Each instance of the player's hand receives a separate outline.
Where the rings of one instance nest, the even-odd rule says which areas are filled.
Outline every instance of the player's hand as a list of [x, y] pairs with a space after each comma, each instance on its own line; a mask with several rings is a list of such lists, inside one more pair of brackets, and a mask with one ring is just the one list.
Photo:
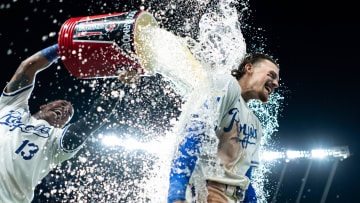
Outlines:
[[176, 202], [172, 202], [175, 203], [186, 203], [186, 201], [174, 201]]
[[123, 83], [130, 84], [134, 83], [138, 83], [140, 79], [140, 78], [136, 70], [131, 70], [129, 71], [125, 71], [120, 73], [118, 79]]

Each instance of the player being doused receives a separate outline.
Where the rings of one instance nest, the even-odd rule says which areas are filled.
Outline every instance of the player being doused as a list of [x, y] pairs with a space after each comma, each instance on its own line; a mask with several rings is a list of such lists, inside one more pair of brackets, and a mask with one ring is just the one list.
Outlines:
[[[257, 200], [254, 189], [251, 184], [251, 174], [252, 168], [259, 166], [259, 150], [262, 134], [261, 124], [258, 119], [247, 104], [250, 100], [255, 99], [265, 103], [268, 101], [269, 97], [279, 85], [279, 68], [273, 59], [264, 54], [258, 53], [254, 53], [247, 56], [239, 66], [238, 69], [233, 70], [230, 75], [214, 75], [214, 87], [211, 91], [212, 94], [206, 95], [209, 101], [214, 100], [216, 104], [211, 108], [207, 106], [205, 102], [189, 115], [185, 115], [188, 119], [185, 129], [182, 132], [183, 139], [178, 148], [178, 155], [174, 158], [170, 176], [170, 184], [168, 196], [168, 203], [174, 202], [178, 203], [186, 201], [186, 189], [191, 188], [194, 196], [198, 196], [197, 190], [188, 183], [195, 168], [197, 172], [204, 174], [208, 193], [206, 200], [209, 203], [222, 202], [220, 203], [257, 202]], [[204, 142], [209, 136], [209, 130], [214, 131], [219, 141], [216, 155], [220, 160], [221, 173], [217, 174], [206, 174], [206, 168], [209, 162], [209, 158], [202, 154], [200, 148]], [[209, 123], [208, 115], [216, 115], [214, 123]], [[197, 199], [196, 202], [205, 202], [205, 199]]]

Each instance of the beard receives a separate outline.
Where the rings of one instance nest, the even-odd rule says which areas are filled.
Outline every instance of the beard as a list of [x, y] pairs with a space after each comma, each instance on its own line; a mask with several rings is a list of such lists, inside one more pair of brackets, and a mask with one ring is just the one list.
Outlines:
[[258, 94], [258, 100], [259, 100], [263, 103], [265, 104], [265, 102], [266, 104], [269, 98], [269, 96], [264, 90], [262, 91]]
[[259, 100], [263, 103], [267, 103], [269, 97], [268, 96], [264, 94], [260, 94], [259, 96]]

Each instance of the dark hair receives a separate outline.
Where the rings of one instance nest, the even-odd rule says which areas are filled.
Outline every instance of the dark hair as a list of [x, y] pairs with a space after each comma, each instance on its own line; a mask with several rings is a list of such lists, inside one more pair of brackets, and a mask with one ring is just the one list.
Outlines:
[[231, 72], [231, 75], [235, 77], [238, 80], [245, 74], [246, 70], [245, 71], [245, 66], [248, 64], [255, 64], [264, 60], [268, 60], [273, 63], [279, 68], [278, 64], [276, 63], [274, 59], [267, 55], [262, 53], [257, 53], [251, 53], [246, 56], [238, 67], [237, 69], [233, 69]]

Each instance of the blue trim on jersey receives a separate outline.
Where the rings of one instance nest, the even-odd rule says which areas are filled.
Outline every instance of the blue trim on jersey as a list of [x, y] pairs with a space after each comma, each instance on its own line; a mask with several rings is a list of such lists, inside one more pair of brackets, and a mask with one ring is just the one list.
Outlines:
[[184, 142], [181, 143], [178, 150], [179, 150], [180, 154], [178, 158], [174, 160], [172, 166], [170, 174], [170, 184], [168, 194], [168, 202], [170, 203], [176, 201], [185, 201], [186, 189], [190, 178], [195, 168], [201, 144], [201, 137], [206, 135], [204, 133], [196, 134], [193, 132], [198, 132], [204, 130], [205, 126], [203, 122], [199, 121], [194, 121], [191, 126], [187, 128], [185, 132], [187, 133]]
[[251, 164], [254, 164], [259, 165], [260, 163], [255, 161], [251, 161]]
[[7, 85], [4, 89], [2, 95], [5, 96], [9, 97], [11, 96], [15, 96], [33, 87], [33, 84], [31, 84], [27, 86], [15, 91], [10, 93], [6, 93], [6, 91]]
[[72, 124], [68, 125], [64, 128], [64, 129], [61, 135], [60, 139], [59, 146], [63, 151], [67, 153], [71, 153], [77, 150], [79, 150], [77, 149], [83, 145], [81, 145], [78, 147], [72, 150], [65, 150], [67, 149], [63, 148], [62, 141], [65, 134], [68, 129], [71, 125]]
[[[254, 189], [251, 183], [250, 181], [250, 183], [247, 190], [245, 192], [245, 197], [243, 203], [257, 203], [257, 197]], [[252, 168], [251, 165], [246, 173], [246, 175], [251, 181], [251, 175], [253, 166]]]

